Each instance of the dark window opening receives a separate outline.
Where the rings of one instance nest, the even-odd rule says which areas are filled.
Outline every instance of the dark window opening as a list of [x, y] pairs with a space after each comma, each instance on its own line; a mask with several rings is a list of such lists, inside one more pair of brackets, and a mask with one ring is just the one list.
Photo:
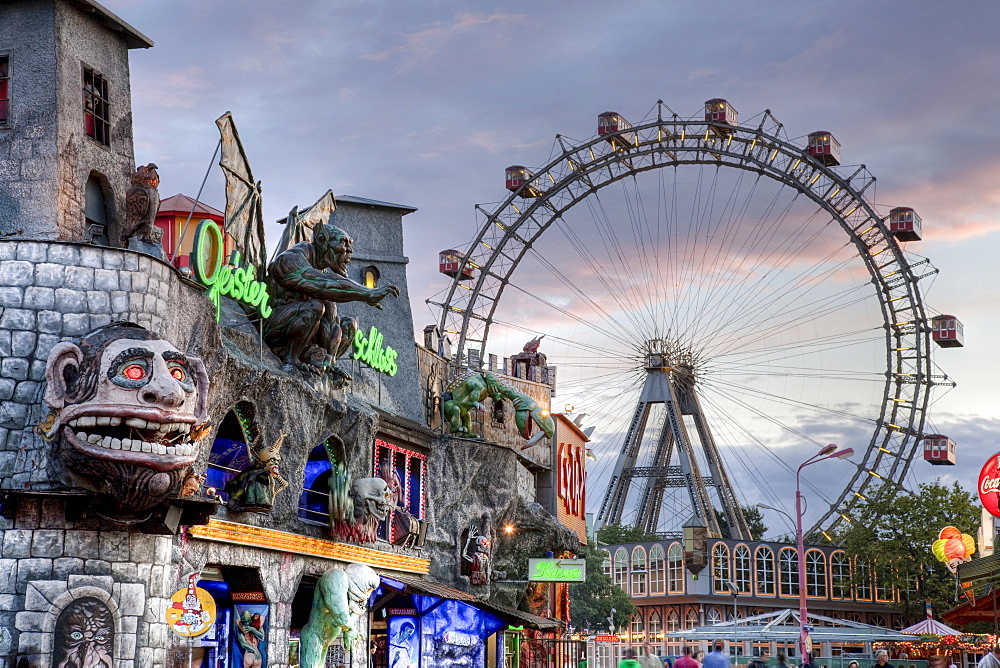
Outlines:
[[85, 133], [98, 142], [105, 146], [110, 146], [110, 120], [108, 90], [107, 82], [103, 76], [84, 65], [83, 72], [83, 94]]
[[329, 505], [331, 465], [330, 457], [327, 452], [327, 444], [323, 443], [313, 448], [308, 457], [304, 471], [303, 490], [300, 498], [298, 514], [300, 519], [308, 523], [322, 525], [330, 525]]
[[228, 495], [225, 491], [226, 484], [236, 475], [248, 467], [251, 461], [251, 450], [257, 438], [256, 431], [252, 424], [253, 412], [252, 405], [240, 403], [227, 413], [215, 437], [209, 457], [204, 486], [214, 488], [224, 501], [228, 501]]
[[8, 124], [9, 118], [9, 56], [0, 56], [0, 126]]
[[86, 223], [86, 231], [90, 241], [95, 244], [106, 246], [110, 245], [109, 224], [109, 218], [104, 189], [100, 179], [95, 173], [88, 178], [85, 188], [85, 205], [84, 212]]
[[386, 481], [393, 493], [394, 509], [387, 520], [379, 525], [378, 534], [381, 539], [400, 544], [407, 543], [420, 545], [418, 535], [421, 529], [419, 522], [424, 519], [424, 495], [425, 455], [376, 438], [374, 455], [375, 467], [375, 474]]

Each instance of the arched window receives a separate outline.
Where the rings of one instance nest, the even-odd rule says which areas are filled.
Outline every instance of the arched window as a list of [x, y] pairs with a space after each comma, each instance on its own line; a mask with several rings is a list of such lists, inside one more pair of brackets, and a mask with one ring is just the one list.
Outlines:
[[645, 631], [642, 608], [631, 617], [631, 642], [637, 644], [645, 642]]
[[108, 246], [112, 235], [113, 210], [108, 205], [109, 201], [114, 202], [108, 179], [98, 172], [92, 172], [85, 185], [85, 196], [84, 213], [87, 239], [97, 245]]
[[638, 546], [633, 549], [632, 556], [631, 591], [631, 596], [646, 595], [647, 574], [646, 565], [646, 552], [643, 547]]
[[756, 565], [755, 569], [756, 589], [757, 595], [774, 595], [775, 591], [774, 564], [774, 555], [772, 550], [767, 547], [759, 547], [756, 552]]
[[871, 571], [869, 565], [859, 560], [856, 562], [855, 575], [853, 582], [855, 596], [857, 600], [871, 600], [872, 596], [871, 585]]
[[851, 612], [847, 614], [850, 621], [864, 623], [864, 617], [862, 613], [856, 612]]
[[298, 513], [299, 518], [308, 523], [326, 525], [330, 523], [329, 510], [329, 496], [330, 492], [329, 483], [331, 471], [331, 457], [327, 451], [327, 443], [312, 448], [307, 460], [304, 471], [303, 484], [303, 490], [300, 499]]
[[214, 488], [224, 501], [228, 501], [228, 494], [225, 490], [226, 483], [249, 466], [252, 458], [251, 449], [257, 445], [259, 434], [254, 422], [255, 410], [252, 404], [240, 402], [226, 414], [216, 434], [209, 456], [204, 486]]
[[851, 575], [850, 570], [850, 561], [846, 554], [842, 551], [838, 551], [831, 554], [831, 572], [832, 598], [837, 599], [851, 599], [850, 582]]
[[779, 581], [780, 587], [779, 592], [781, 596], [799, 596], [798, 577], [798, 563], [796, 550], [793, 548], [782, 548], [779, 553]]
[[742, 595], [751, 593], [751, 559], [750, 552], [747, 546], [741, 544], [735, 547], [733, 554], [734, 572], [734, 581]]
[[879, 614], [872, 614], [869, 623], [873, 625], [885, 628], [887, 625], [886, 619], [883, 615]]
[[675, 632], [680, 630], [680, 617], [675, 609], [671, 609], [667, 615], [666, 626], [666, 630], [668, 634]]
[[729, 548], [723, 543], [716, 543], [713, 548], [712, 555], [713, 588], [716, 593], [729, 593], [727, 583], [730, 579]]
[[683, 553], [679, 543], [672, 543], [669, 548], [667, 558], [668, 588], [669, 593], [684, 593]]
[[377, 287], [380, 276], [380, 273], [376, 267], [372, 266], [366, 266], [362, 272], [362, 281], [366, 288], [373, 289]]
[[614, 583], [623, 589], [627, 589], [628, 561], [628, 553], [624, 548], [620, 548], [615, 552], [614, 575]]
[[719, 610], [715, 607], [711, 607], [707, 610], [706, 617], [706, 623], [712, 625], [717, 624], [722, 621], [722, 616]]
[[663, 635], [662, 620], [659, 611], [653, 610], [650, 614], [648, 622], [648, 626], [649, 642], [658, 644], [662, 642], [664, 636]]
[[812, 597], [827, 597], [826, 568], [826, 564], [825, 555], [819, 550], [812, 549], [806, 552], [805, 558], [806, 574], [806, 588], [807, 596]]
[[612, 562], [610, 552], [606, 550], [601, 550], [601, 553], [603, 553], [602, 569], [605, 575], [611, 578], [612, 576]]
[[651, 548], [649, 555], [649, 576], [650, 592], [653, 594], [663, 594], [665, 591], [665, 562], [664, 551], [661, 545], [657, 544]]
[[689, 609], [685, 616], [685, 629], [690, 629], [694, 628], [698, 626], [698, 615], [697, 611], [693, 609]]

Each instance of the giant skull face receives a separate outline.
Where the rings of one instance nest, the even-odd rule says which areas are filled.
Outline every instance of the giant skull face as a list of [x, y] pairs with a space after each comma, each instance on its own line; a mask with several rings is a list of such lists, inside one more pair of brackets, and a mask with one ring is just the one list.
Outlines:
[[393, 493], [383, 478], [372, 477], [374, 478], [362, 478], [355, 481], [352, 486], [352, 495], [354, 503], [356, 520], [363, 521], [371, 517], [380, 522], [387, 518], [392, 508]]
[[207, 421], [208, 378], [201, 360], [187, 356], [157, 334], [130, 323], [104, 327], [83, 337], [79, 345], [60, 343], [51, 350], [46, 369], [47, 390], [44, 398], [54, 412], [44, 427], [47, 438], [61, 437], [60, 452], [70, 483], [111, 496], [123, 510], [143, 510], [156, 504], [174, 489], [198, 456], [200, 429], [195, 428]]

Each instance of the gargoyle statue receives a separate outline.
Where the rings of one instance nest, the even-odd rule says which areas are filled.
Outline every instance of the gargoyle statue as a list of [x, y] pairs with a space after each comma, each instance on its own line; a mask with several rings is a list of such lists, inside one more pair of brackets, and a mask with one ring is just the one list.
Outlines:
[[272, 312], [264, 324], [264, 339], [285, 364], [320, 376], [330, 373], [336, 386], [341, 387], [350, 381], [350, 376], [334, 363], [349, 350], [358, 324], [353, 318], [338, 318], [337, 303], [360, 301], [381, 309], [381, 301], [388, 296], [399, 297], [399, 289], [392, 285], [369, 289], [348, 277], [347, 266], [351, 260], [353, 240], [346, 232], [330, 224], [323, 223], [315, 226], [312, 242], [302, 241], [280, 253], [268, 267], [268, 281], [272, 295]]
[[62, 468], [62, 480], [68, 487], [94, 491], [103, 498], [98, 513], [121, 522], [142, 521], [141, 513], [154, 507], [179, 488], [190, 473], [199, 453], [200, 441], [208, 431], [199, 427], [207, 422], [208, 375], [201, 360], [183, 353], [159, 335], [134, 324], [117, 322], [89, 332], [76, 344], [64, 341], [53, 346], [46, 365], [47, 386], [44, 397], [51, 411], [37, 429], [43, 439], [54, 442]]
[[[519, 434], [528, 441], [521, 449], [532, 446], [544, 437], [552, 438], [554, 431], [554, 423], [548, 411], [541, 408], [534, 399], [515, 390], [501, 381], [493, 372], [479, 372], [472, 371], [455, 379], [446, 389], [443, 399], [443, 412], [451, 428], [451, 433], [467, 438], [478, 439], [483, 437], [473, 432], [471, 409], [483, 407], [482, 401], [488, 396], [495, 404], [509, 398], [513, 404], [515, 423]], [[535, 434], [531, 434], [533, 425], [539, 429]]]
[[354, 480], [343, 464], [337, 464], [331, 472], [330, 483], [330, 507], [331, 533], [335, 538], [357, 542], [374, 542], [377, 538], [378, 524], [387, 518], [392, 509], [393, 493], [384, 479], [376, 477]]
[[286, 435], [282, 432], [274, 444], [262, 448], [253, 453], [253, 460], [247, 468], [228, 481], [225, 488], [230, 497], [226, 507], [232, 512], [268, 512], [272, 509], [275, 496], [287, 487], [289, 483], [280, 476], [279, 465], [281, 461], [280, 449]]
[[316, 583], [309, 621], [300, 632], [300, 668], [325, 668], [328, 646], [342, 634], [345, 650], [361, 646], [365, 640], [364, 634], [357, 629], [357, 619], [367, 611], [369, 595], [380, 585], [380, 578], [369, 566], [357, 563], [348, 565], [344, 570], [332, 569], [324, 573]]

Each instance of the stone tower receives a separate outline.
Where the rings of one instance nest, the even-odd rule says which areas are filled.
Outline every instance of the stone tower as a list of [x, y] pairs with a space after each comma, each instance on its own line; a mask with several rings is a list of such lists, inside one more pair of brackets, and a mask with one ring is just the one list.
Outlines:
[[134, 165], [128, 50], [151, 47], [153, 42], [93, 0], [0, 0], [0, 235], [7, 238], [59, 240], [118, 246], [118, 224], [124, 217], [124, 202]]

